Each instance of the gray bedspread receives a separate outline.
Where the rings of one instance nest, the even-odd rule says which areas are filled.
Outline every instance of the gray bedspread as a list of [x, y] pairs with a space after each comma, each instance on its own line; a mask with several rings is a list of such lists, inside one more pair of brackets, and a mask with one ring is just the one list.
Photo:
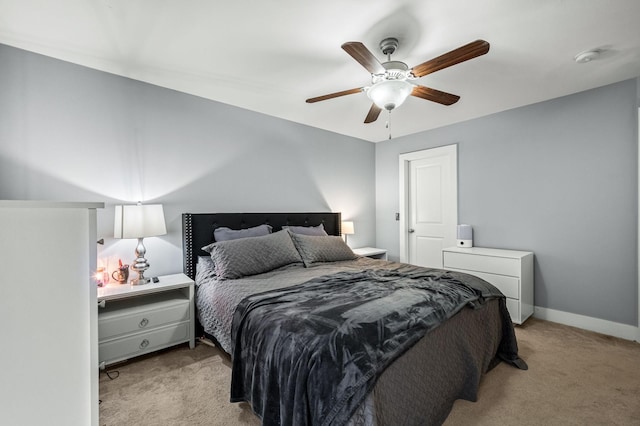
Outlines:
[[213, 266], [210, 257], [200, 259], [202, 263], [198, 263], [196, 278], [196, 301], [198, 318], [206, 333], [213, 337], [226, 353], [231, 354], [231, 330], [233, 315], [240, 301], [250, 295], [266, 291], [300, 284], [317, 277], [344, 271], [359, 271], [367, 269], [392, 267], [393, 263], [362, 257], [352, 261], [345, 261], [326, 263], [319, 263], [306, 269], [302, 263], [289, 265], [266, 273], [232, 280], [218, 280], [213, 273]]
[[231, 401], [248, 401], [266, 425], [345, 425], [363, 401], [387, 366], [409, 349], [425, 335], [465, 307], [480, 308], [488, 299], [501, 299], [502, 338], [498, 348], [498, 356], [524, 369], [526, 365], [517, 357], [517, 345], [502, 293], [479, 278], [460, 273], [415, 267], [410, 265], [385, 263], [385, 267], [380, 269], [346, 270], [314, 278], [299, 285], [267, 291], [245, 297], [235, 311], [231, 328], [233, 371]]

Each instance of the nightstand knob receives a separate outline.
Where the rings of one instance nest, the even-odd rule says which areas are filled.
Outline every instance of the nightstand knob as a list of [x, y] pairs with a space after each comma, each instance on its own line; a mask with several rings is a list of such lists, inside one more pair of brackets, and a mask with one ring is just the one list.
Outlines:
[[144, 339], [139, 346], [141, 350], [145, 348], [149, 345], [149, 341], [146, 339]]
[[139, 326], [139, 328], [143, 328], [147, 326], [149, 322], [150, 321], [146, 318], [144, 318], [140, 321]]

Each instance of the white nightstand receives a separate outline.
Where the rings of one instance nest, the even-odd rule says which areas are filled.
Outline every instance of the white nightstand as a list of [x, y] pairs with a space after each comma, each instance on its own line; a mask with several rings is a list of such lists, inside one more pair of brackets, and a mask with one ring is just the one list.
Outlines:
[[377, 259], [387, 260], [387, 250], [378, 248], [370, 247], [365, 247], [361, 248], [351, 249], [355, 254], [372, 258]]
[[105, 287], [98, 288], [98, 316], [99, 362], [101, 367], [171, 346], [188, 342], [191, 349], [195, 347], [194, 298], [194, 281], [183, 274], [159, 276], [159, 282], [135, 286], [128, 284], [111, 284]]

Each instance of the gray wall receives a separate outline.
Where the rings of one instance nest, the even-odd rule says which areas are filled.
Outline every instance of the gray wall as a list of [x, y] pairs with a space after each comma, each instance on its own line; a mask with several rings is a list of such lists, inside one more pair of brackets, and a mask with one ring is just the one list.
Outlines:
[[[348, 239], [352, 247], [375, 244], [374, 144], [339, 135], [49, 58], [0, 44], [0, 199], [33, 199], [107, 202], [107, 208], [98, 212], [98, 235], [106, 240], [105, 247], [99, 247], [99, 259], [109, 261], [112, 270], [119, 257], [125, 262], [132, 261], [135, 240], [113, 240], [113, 205], [139, 201], [164, 203], [169, 235], [144, 240], [151, 267], [148, 276], [182, 271], [181, 212], [280, 211], [335, 211], [354, 221], [356, 234]], [[33, 256], [45, 255], [34, 250]]]
[[528, 250], [535, 252], [535, 305], [543, 307], [637, 326], [638, 211], [637, 80], [630, 80], [608, 86], [377, 144], [376, 161], [377, 246], [389, 249], [390, 257], [397, 260], [399, 255], [399, 227], [393, 215], [399, 210], [399, 185], [398, 154], [450, 144], [458, 144], [459, 222], [473, 225], [475, 246]]
[[0, 199], [27, 199], [105, 201], [108, 207], [98, 213], [99, 236], [107, 241], [98, 251], [102, 259], [132, 261], [134, 241], [112, 239], [113, 205], [139, 201], [164, 203], [169, 235], [146, 239], [152, 276], [181, 271], [181, 212], [341, 210], [345, 219], [354, 219], [357, 233], [349, 238], [350, 246], [375, 245], [389, 249], [391, 257], [397, 259], [399, 234], [394, 215], [398, 208], [398, 154], [453, 143], [459, 144], [459, 222], [473, 224], [476, 245], [531, 250], [536, 253], [536, 305], [628, 324], [637, 324], [637, 109], [638, 83], [634, 80], [378, 144], [369, 143], [131, 80], [0, 45]]

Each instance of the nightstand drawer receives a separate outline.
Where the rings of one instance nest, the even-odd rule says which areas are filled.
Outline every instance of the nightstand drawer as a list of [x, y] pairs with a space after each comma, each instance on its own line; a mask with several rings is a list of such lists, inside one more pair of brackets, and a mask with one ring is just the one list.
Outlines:
[[194, 282], [184, 274], [160, 276], [158, 282], [141, 285], [108, 285], [98, 289], [98, 314], [99, 360], [103, 368], [110, 364], [186, 342], [193, 350], [195, 346], [194, 295]]
[[130, 358], [181, 342], [185, 342], [189, 340], [189, 322], [185, 322], [179, 324], [153, 330], [146, 333], [140, 333], [119, 339], [116, 339], [99, 344], [99, 361], [107, 363]]
[[486, 272], [495, 274], [512, 276], [516, 277], [520, 275], [520, 259], [478, 255], [471, 255], [463, 253], [444, 252], [443, 260], [445, 269], [462, 269], [472, 271]]
[[180, 322], [189, 320], [190, 310], [190, 302], [186, 299], [171, 299], [146, 305], [141, 309], [120, 309], [116, 311], [101, 313], [98, 324], [100, 341], [104, 341], [117, 336], [129, 333], [147, 330], [167, 324]]

